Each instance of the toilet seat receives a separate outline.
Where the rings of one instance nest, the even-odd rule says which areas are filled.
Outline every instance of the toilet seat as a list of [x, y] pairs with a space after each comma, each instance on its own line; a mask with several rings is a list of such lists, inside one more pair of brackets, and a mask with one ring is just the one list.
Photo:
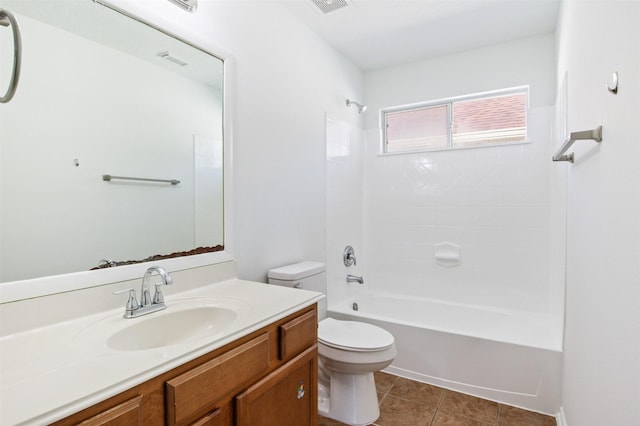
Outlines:
[[318, 335], [318, 340], [325, 345], [337, 349], [358, 352], [366, 352], [379, 351], [388, 349], [394, 345], [394, 339], [390, 332], [371, 324], [354, 321], [342, 321], [331, 318], [327, 318], [319, 322]]

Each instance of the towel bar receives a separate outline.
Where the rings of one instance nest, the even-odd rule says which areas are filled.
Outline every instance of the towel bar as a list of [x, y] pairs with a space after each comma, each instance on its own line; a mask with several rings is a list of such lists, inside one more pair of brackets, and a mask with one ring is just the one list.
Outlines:
[[141, 181], [150, 182], [154, 182], [169, 183], [172, 185], [176, 185], [180, 183], [180, 181], [176, 179], [161, 179], [143, 178], [116, 176], [106, 174], [102, 176], [103, 181], [110, 181], [115, 179], [124, 180]]
[[552, 158], [553, 161], [568, 161], [572, 163], [574, 162], [574, 153], [564, 154], [573, 144], [576, 140], [593, 140], [599, 143], [602, 141], [602, 126], [598, 126], [597, 128], [590, 130], [575, 132], [571, 132], [569, 139], [567, 139], [556, 153]]

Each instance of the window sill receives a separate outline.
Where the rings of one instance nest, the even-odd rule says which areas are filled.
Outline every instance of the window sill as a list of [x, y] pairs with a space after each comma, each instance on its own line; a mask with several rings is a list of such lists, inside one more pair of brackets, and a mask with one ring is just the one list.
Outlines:
[[413, 154], [419, 154], [437, 152], [457, 151], [479, 149], [504, 147], [530, 144], [534, 141], [530, 140], [524, 140], [526, 141], [518, 142], [507, 143], [489, 144], [476, 146], [460, 147], [432, 148], [434, 149], [422, 149], [402, 151], [392, 152], [381, 152], [377, 153], [377, 156], [381, 157], [402, 155]]

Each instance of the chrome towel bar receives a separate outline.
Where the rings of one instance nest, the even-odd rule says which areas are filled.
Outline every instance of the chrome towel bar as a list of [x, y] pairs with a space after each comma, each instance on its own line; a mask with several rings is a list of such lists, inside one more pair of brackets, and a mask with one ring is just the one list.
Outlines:
[[571, 132], [569, 139], [567, 139], [556, 153], [552, 158], [553, 161], [568, 161], [572, 163], [574, 162], [574, 153], [564, 154], [573, 144], [576, 140], [593, 140], [599, 143], [602, 141], [602, 126], [598, 126], [597, 128], [590, 130], [575, 132]]
[[11, 26], [13, 34], [14, 49], [13, 66], [8, 88], [5, 94], [0, 97], [0, 103], [8, 103], [13, 97], [17, 88], [20, 75], [22, 48], [21, 39], [18, 25], [16, 19], [13, 14], [6, 10], [0, 8], [0, 26]]
[[120, 180], [142, 181], [147, 182], [154, 182], [169, 183], [172, 185], [177, 185], [181, 182], [176, 179], [164, 179], [142, 178], [133, 177], [115, 176], [106, 174], [102, 176], [103, 181]]

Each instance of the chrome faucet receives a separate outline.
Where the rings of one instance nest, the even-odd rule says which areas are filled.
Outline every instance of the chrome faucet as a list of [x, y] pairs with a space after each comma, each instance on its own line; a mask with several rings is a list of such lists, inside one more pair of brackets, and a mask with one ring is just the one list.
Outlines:
[[[142, 280], [140, 305], [142, 308], [154, 304], [164, 303], [164, 299], [160, 287], [162, 284], [167, 285], [174, 283], [172, 278], [163, 267], [153, 266], [148, 268]], [[157, 272], [160, 276], [163, 282], [155, 283], [156, 287], [153, 300], [151, 298], [149, 288], [150, 277]]]
[[[151, 266], [145, 273], [142, 280], [140, 302], [136, 298], [135, 289], [132, 288], [116, 291], [112, 294], [120, 294], [125, 292], [129, 292], [129, 298], [126, 304], [124, 318], [134, 318], [165, 309], [166, 307], [161, 289], [161, 285], [168, 285], [173, 283], [172, 277], [164, 268], [156, 266]], [[155, 273], [158, 273], [163, 281], [155, 283], [155, 292], [152, 300], [149, 288], [150, 277]]]
[[[343, 253], [343, 260], [345, 267], [356, 266], [356, 259], [355, 252], [352, 246], [347, 245]], [[353, 274], [348, 274], [346, 279], [347, 283], [358, 282], [356, 283], [363, 284], [364, 280], [361, 276], [351, 275]]]
[[347, 277], [347, 283], [356, 282], [360, 284], [364, 284], [364, 280], [362, 276], [358, 276], [350, 274], [348, 274]]

